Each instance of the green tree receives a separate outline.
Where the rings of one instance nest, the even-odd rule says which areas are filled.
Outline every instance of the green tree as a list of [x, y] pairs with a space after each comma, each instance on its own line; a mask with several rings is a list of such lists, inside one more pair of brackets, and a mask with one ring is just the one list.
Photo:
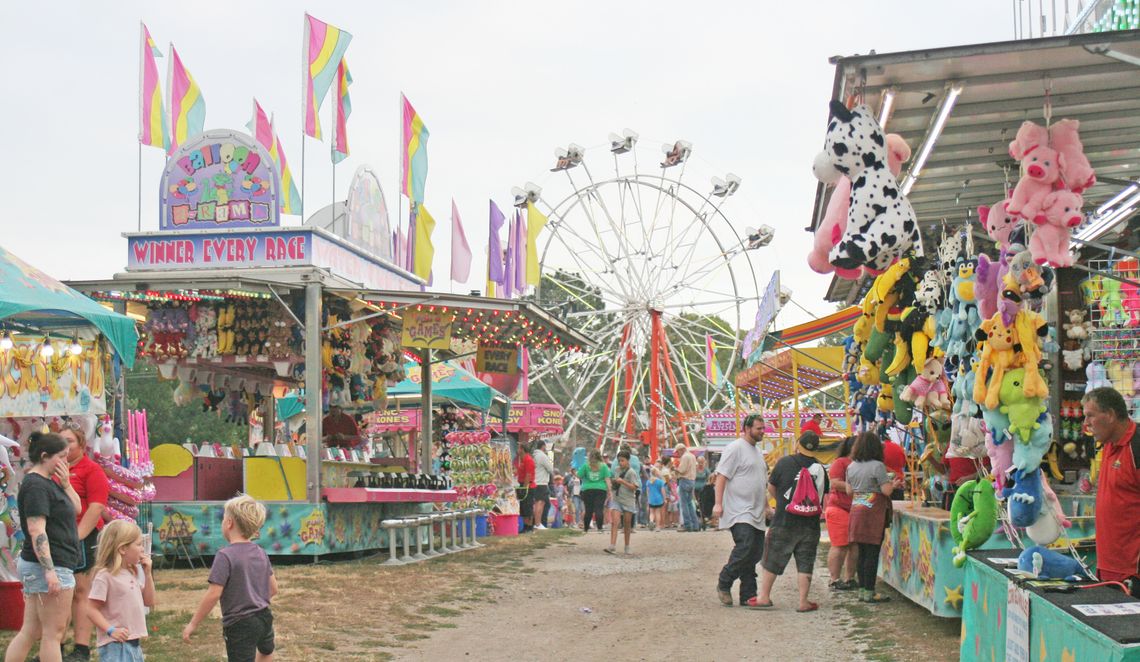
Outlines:
[[224, 415], [213, 411], [203, 412], [203, 398], [197, 398], [188, 406], [179, 406], [174, 403], [174, 391], [178, 380], [163, 380], [154, 367], [140, 361], [134, 370], [126, 372], [126, 392], [128, 408], [137, 410], [146, 409], [149, 438], [151, 447], [164, 443], [183, 443], [187, 440], [197, 443], [208, 441], [229, 445], [234, 443], [245, 444], [248, 437], [248, 428], [243, 425], [225, 422]]

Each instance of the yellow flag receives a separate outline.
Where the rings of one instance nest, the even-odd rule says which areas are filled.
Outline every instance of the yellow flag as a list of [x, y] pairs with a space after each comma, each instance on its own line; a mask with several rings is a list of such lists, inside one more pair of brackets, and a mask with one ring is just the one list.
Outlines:
[[548, 222], [548, 218], [536, 209], [532, 202], [527, 202], [527, 236], [526, 259], [526, 284], [536, 286], [540, 284], [540, 276], [539, 259], [537, 247], [537, 237]]
[[422, 203], [417, 206], [416, 227], [414, 254], [414, 274], [426, 280], [430, 277], [434, 255], [434, 248], [431, 239], [436, 223]]

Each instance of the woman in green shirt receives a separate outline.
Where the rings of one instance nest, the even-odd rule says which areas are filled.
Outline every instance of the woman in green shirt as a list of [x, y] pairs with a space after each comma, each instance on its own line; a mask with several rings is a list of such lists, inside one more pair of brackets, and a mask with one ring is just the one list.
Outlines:
[[581, 494], [584, 502], [585, 514], [583, 520], [583, 530], [588, 532], [593, 517], [598, 531], [604, 531], [603, 522], [604, 507], [610, 487], [610, 468], [603, 463], [600, 451], [594, 450], [590, 455], [588, 463], [582, 466], [579, 472], [581, 480]]

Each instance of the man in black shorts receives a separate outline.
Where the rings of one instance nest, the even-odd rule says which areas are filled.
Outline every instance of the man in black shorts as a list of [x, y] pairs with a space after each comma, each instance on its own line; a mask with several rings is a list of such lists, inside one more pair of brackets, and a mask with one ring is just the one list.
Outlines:
[[[777, 462], [769, 478], [768, 493], [776, 502], [776, 509], [766, 537], [766, 547], [761, 564], [762, 570], [761, 587], [756, 601], [759, 606], [771, 606], [770, 592], [777, 576], [782, 574], [793, 555], [796, 563], [799, 598], [798, 612], [816, 611], [820, 605], [807, 599], [821, 533], [820, 524], [822, 498], [827, 489], [827, 476], [823, 466], [813, 457], [807, 454], [819, 449], [820, 437], [811, 431], [802, 434], [798, 440], [796, 453], [782, 458]], [[797, 483], [802, 469], [807, 469], [816, 494], [816, 503], [795, 503], [793, 497], [798, 492]], [[795, 504], [789, 509], [789, 503]]]

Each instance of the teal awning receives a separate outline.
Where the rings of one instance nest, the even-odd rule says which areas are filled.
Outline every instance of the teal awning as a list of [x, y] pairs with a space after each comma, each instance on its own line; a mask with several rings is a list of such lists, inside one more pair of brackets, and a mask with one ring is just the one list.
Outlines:
[[111, 311], [62, 283], [0, 247], [0, 319], [11, 319], [23, 325], [48, 332], [55, 328], [93, 325], [108, 339], [127, 367], [132, 367], [135, 360], [138, 336], [134, 321], [128, 317]]
[[[431, 365], [432, 389], [432, 398], [443, 398], [468, 405], [487, 412], [496, 398], [506, 404], [506, 397], [468, 372], [448, 362], [442, 362]], [[421, 365], [412, 361], [405, 364], [407, 379], [388, 389], [389, 396], [398, 396], [421, 395]]]

